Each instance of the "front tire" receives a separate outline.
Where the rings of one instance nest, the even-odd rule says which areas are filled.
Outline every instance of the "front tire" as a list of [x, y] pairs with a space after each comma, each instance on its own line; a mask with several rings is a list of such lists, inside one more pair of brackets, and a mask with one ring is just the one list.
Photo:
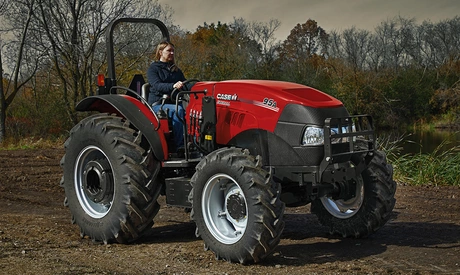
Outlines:
[[92, 240], [107, 243], [115, 240], [121, 243], [131, 242], [139, 237], [153, 225], [153, 219], [159, 209], [157, 199], [160, 193], [161, 185], [155, 181], [161, 164], [154, 159], [148, 143], [141, 133], [132, 127], [129, 122], [120, 117], [103, 114], [97, 114], [84, 119], [73, 128], [65, 145], [66, 152], [60, 163], [64, 171], [61, 185], [66, 191], [65, 205], [69, 207], [72, 217], [72, 223], [76, 223], [80, 228], [82, 237], [89, 236]]
[[279, 242], [284, 226], [283, 216], [285, 204], [280, 200], [280, 185], [273, 181], [269, 173], [261, 168], [261, 160], [250, 155], [247, 150], [232, 148], [224, 148], [211, 153], [197, 165], [196, 172], [191, 180], [192, 188], [189, 199], [193, 202], [191, 217], [196, 223], [196, 235], [204, 240], [205, 248], [213, 251], [217, 258], [233, 262], [243, 263], [258, 262], [270, 254]]
[[356, 183], [356, 189], [355, 196], [347, 200], [342, 199], [336, 200], [328, 197], [324, 197], [314, 200], [311, 207], [312, 211], [318, 218], [321, 224], [329, 228], [329, 233], [339, 235], [343, 237], [353, 237], [357, 238], [367, 236], [373, 233], [383, 226], [389, 219], [395, 205], [395, 199], [396, 183], [392, 180], [393, 170], [391, 165], [387, 164], [385, 154], [377, 150], [374, 156], [368, 167], [355, 179]]

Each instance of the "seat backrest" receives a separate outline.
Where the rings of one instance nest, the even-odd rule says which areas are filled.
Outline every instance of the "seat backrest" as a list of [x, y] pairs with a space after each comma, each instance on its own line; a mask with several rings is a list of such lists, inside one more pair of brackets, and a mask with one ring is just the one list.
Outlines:
[[141, 95], [148, 103], [148, 98], [150, 91], [150, 87], [151, 87], [150, 83], [146, 82], [148, 83], [146, 83], [142, 85]]
[[130, 89], [134, 91], [139, 94], [141, 93], [141, 88], [144, 83], [146, 83], [142, 75], [143, 74], [135, 74], [133, 77], [129, 86], [129, 90]]

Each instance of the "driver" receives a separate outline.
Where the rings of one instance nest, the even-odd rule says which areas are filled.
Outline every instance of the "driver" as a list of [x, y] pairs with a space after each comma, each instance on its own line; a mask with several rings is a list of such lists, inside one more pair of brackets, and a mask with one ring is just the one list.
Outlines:
[[[164, 94], [171, 95], [171, 92], [175, 89], [185, 88], [183, 83], [186, 79], [182, 71], [175, 65], [174, 58], [174, 45], [168, 41], [164, 41], [157, 45], [155, 56], [155, 60], [150, 66], [147, 71], [147, 78], [150, 85], [150, 91], [148, 99], [148, 104], [153, 105], [153, 109], [156, 113], [161, 108], [161, 104], [158, 104], [161, 100]], [[174, 136], [174, 141], [178, 149], [183, 148], [184, 144], [183, 133], [184, 132], [182, 123], [175, 114], [175, 104], [165, 104], [163, 108], [164, 110], [169, 109], [168, 115], [172, 120], [172, 124]], [[182, 105], [179, 103], [178, 110], [178, 115], [183, 118], [185, 115], [185, 111]]]

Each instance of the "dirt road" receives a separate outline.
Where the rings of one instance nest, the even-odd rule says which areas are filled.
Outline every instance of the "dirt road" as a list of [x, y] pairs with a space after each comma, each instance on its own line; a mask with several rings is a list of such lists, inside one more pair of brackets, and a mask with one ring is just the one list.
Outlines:
[[391, 221], [371, 237], [364, 239], [344, 239], [328, 236], [315, 217], [309, 213], [309, 207], [288, 209], [285, 216], [286, 226], [282, 239], [274, 254], [259, 264], [247, 266], [215, 260], [212, 253], [203, 249], [203, 242], [194, 235], [195, 225], [190, 221], [189, 214], [178, 208], [163, 206], [156, 218], [154, 227], [145, 237], [130, 245], [111, 244], [107, 245], [93, 243], [89, 240], [80, 238], [78, 226], [70, 224], [70, 211], [63, 206], [64, 192], [59, 183], [61, 176], [60, 160], [63, 154], [63, 149], [0, 151], [0, 274], [291, 274], [309, 274], [313, 273], [330, 274], [460, 274], [460, 187], [413, 187], [398, 185], [396, 206]]

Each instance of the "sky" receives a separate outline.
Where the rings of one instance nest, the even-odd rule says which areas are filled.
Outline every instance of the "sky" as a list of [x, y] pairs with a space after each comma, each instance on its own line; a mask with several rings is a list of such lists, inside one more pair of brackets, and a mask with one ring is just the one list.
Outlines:
[[327, 33], [333, 30], [339, 31], [353, 27], [373, 31], [380, 23], [398, 16], [406, 18], [415, 18], [418, 25], [426, 20], [435, 23], [447, 19], [452, 19], [456, 16], [460, 16], [460, 0], [157, 0], [162, 5], [168, 5], [174, 11], [173, 18], [174, 24], [186, 30], [194, 31], [205, 22], [209, 24], [218, 22], [225, 23], [233, 22], [233, 18], [242, 18], [249, 22], [255, 21], [260, 22], [267, 22], [271, 19], [277, 19], [282, 23], [276, 34], [277, 40], [285, 40], [291, 31], [298, 23], [303, 24], [309, 19], [315, 20]]

